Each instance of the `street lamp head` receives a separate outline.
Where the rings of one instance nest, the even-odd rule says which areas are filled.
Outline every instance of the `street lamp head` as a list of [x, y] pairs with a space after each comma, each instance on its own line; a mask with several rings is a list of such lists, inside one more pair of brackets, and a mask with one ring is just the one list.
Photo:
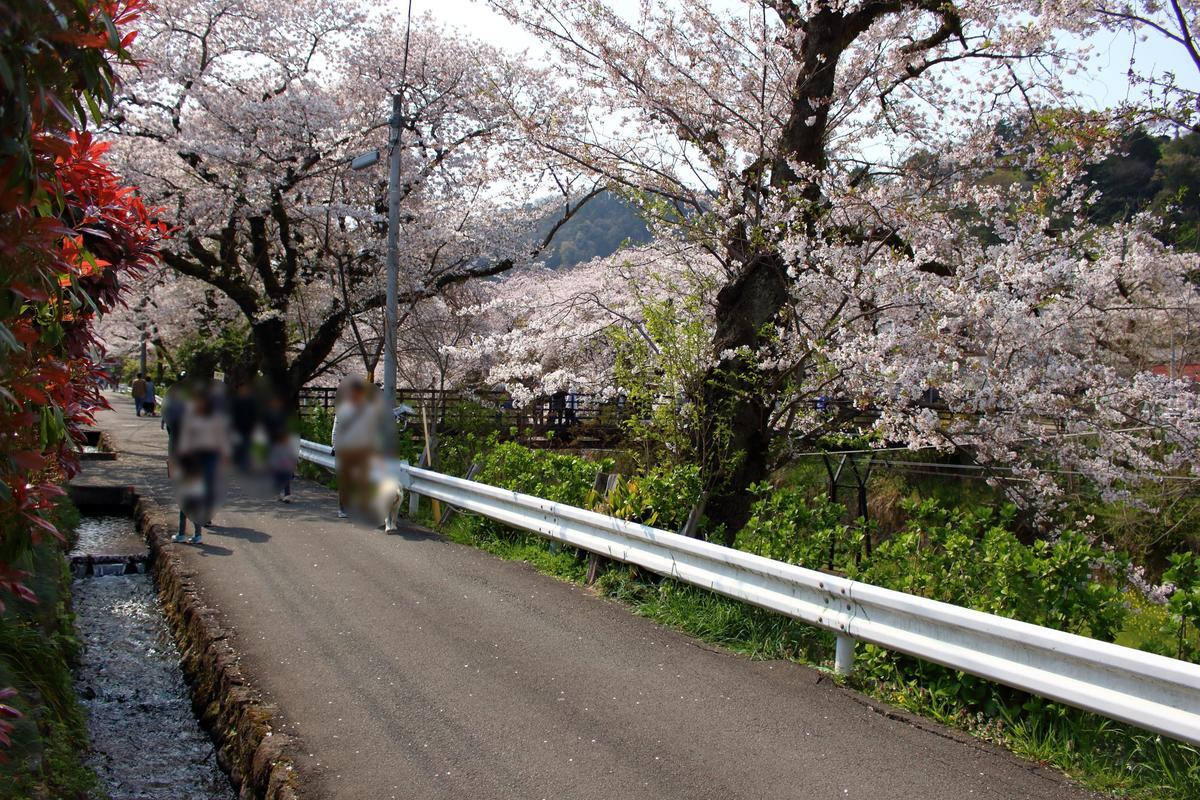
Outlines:
[[376, 149], [360, 155], [351, 160], [350, 165], [353, 170], [357, 171], [365, 169], [372, 166], [378, 162], [380, 158], [380, 151]]

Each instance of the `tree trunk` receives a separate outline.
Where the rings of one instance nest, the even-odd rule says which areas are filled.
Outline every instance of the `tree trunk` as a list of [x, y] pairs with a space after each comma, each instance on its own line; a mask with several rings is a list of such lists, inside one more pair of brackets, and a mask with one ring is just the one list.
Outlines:
[[763, 342], [761, 331], [772, 324], [787, 300], [787, 274], [780, 258], [773, 253], [754, 257], [740, 278], [724, 287], [717, 296], [715, 350], [719, 358], [718, 364], [708, 372], [704, 392], [705, 415], [728, 427], [698, 432], [708, 440], [695, 443], [701, 454], [706, 486], [709, 492], [709, 520], [723, 526], [725, 542], [731, 545], [738, 530], [749, 520], [751, 500], [747, 487], [767, 477], [772, 432], [770, 428], [770, 408], [759, 372], [752, 362], [735, 354], [742, 347], [754, 353]]
[[255, 323], [252, 327], [253, 339], [260, 370], [269, 384], [273, 393], [284, 400], [287, 407], [293, 409], [298, 407], [300, 386], [294, 386], [287, 356], [288, 346], [287, 325], [282, 319], [274, 318]]

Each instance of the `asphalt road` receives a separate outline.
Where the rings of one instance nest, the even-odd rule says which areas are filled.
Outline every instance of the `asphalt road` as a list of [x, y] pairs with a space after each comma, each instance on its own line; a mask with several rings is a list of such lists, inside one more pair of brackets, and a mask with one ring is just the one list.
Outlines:
[[[276, 504], [252, 481], [235, 479], [203, 547], [177, 545], [234, 639], [243, 672], [282, 713], [287, 729], [305, 744], [298, 763], [308, 797], [369, 799], [586, 798], [902, 800], [1089, 798], [1055, 773], [927, 721], [918, 721], [837, 685], [817, 671], [786, 662], [756, 662], [715, 649], [653, 623], [585, 590], [413, 527], [394, 537], [337, 519], [334, 493], [301, 480], [296, 504]], [[164, 466], [165, 440], [156, 420], [136, 419], [126, 398], [99, 419], [122, 452], [118, 461], [89, 463], [88, 481], [132, 484], [169, 499]]]

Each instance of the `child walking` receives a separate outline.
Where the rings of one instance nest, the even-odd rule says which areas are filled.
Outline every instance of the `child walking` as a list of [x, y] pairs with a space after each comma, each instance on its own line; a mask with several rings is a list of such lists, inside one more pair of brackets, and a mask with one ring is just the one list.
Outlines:
[[294, 439], [286, 429], [282, 429], [275, 432], [268, 454], [268, 462], [278, 494], [278, 501], [286, 503], [291, 503], [291, 485], [297, 465], [298, 457]]

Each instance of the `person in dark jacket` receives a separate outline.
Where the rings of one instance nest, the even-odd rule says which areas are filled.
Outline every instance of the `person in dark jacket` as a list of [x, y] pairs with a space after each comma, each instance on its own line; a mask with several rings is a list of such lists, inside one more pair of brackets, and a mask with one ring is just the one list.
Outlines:
[[244, 472], [249, 470], [254, 433], [259, 421], [258, 403], [254, 388], [249, 382], [240, 384], [231, 402], [231, 416], [234, 435], [233, 460], [236, 467]]

